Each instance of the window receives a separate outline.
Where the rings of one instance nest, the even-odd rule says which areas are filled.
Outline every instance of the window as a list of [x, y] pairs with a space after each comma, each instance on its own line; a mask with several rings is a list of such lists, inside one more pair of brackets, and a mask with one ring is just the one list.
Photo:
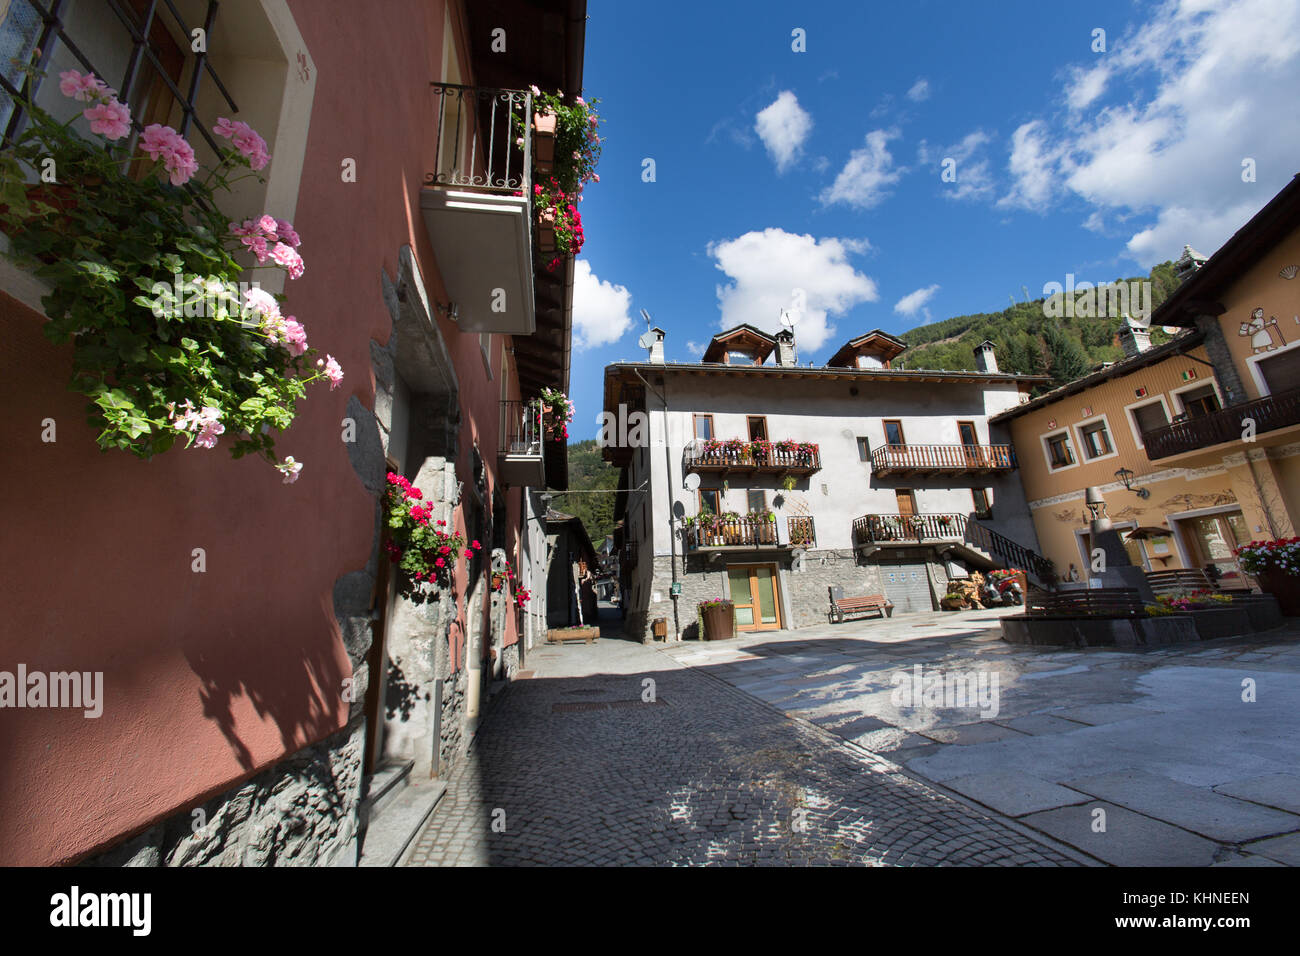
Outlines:
[[972, 488], [973, 509], [974, 513], [977, 518], [981, 518], [988, 519], [992, 517], [992, 510], [986, 489], [982, 488]]
[[710, 440], [714, 437], [713, 420], [712, 415], [704, 414], [693, 415], [695, 437], [702, 440]]
[[747, 510], [751, 513], [761, 513], [767, 511], [766, 496], [764, 490], [749, 490], [747, 493]]
[[962, 445], [967, 447], [979, 445], [978, 437], [974, 423], [966, 421], [960, 421], [958, 425], [961, 442]]
[[904, 436], [901, 421], [897, 420], [884, 420], [883, 423], [887, 444], [892, 445], [901, 445], [905, 444]]
[[701, 488], [699, 491], [699, 514], [719, 514], [721, 510], [720, 505], [720, 493], [719, 489], [713, 488]]
[[1300, 348], [1291, 348], [1273, 357], [1262, 359], [1257, 363], [1258, 375], [1266, 385], [1268, 394], [1273, 394], [1295, 388], [1300, 382]]
[[746, 418], [750, 441], [761, 440], [767, 440], [768, 436], [765, 417], [760, 416], [751, 416]]
[[909, 489], [896, 489], [896, 498], [898, 510], [898, 514], [904, 516], [910, 516], [916, 514], [916, 501], [914, 492]]
[[1207, 384], [1197, 388], [1178, 393], [1179, 400], [1186, 414], [1191, 418], [1203, 417], [1217, 411], [1221, 408], [1213, 384]]
[[1089, 460], [1105, 457], [1112, 454], [1114, 450], [1106, 425], [1105, 419], [1088, 423], [1078, 428], [1081, 443], [1085, 457]]
[[860, 461], [866, 462], [870, 460], [870, 445], [868, 437], [857, 437], [856, 442]]
[[64, 120], [82, 107], [60, 96], [57, 79], [60, 72], [71, 69], [93, 73], [118, 90], [118, 98], [129, 107], [140, 129], [152, 123], [172, 123], [184, 137], [194, 131], [216, 152], [219, 148], [210, 129], [217, 115], [196, 117], [196, 104], [211, 87], [225, 99], [211, 104], [223, 113], [239, 111], [224, 82], [217, 76], [207, 52], [192, 52], [189, 37], [195, 27], [216, 25], [217, 2], [185, 5], [195, 18], [192, 22], [182, 21], [171, 4], [154, 4], [133, 0], [113, 5], [89, 2], [41, 4], [48, 16], [27, 0], [11, 0], [0, 5], [0, 106], [6, 140], [18, 135], [24, 122], [24, 112], [14, 102], [22, 99], [29, 83], [12, 59], [39, 67], [46, 74], [36, 90], [35, 103]]
[[1149, 432], [1169, 424], [1167, 413], [1163, 402], [1159, 400], [1131, 409], [1131, 414], [1139, 436], [1144, 433]]
[[1043, 440], [1046, 448], [1050, 468], [1054, 470], [1074, 465], [1075, 461], [1068, 434], [1063, 431], [1047, 436]]

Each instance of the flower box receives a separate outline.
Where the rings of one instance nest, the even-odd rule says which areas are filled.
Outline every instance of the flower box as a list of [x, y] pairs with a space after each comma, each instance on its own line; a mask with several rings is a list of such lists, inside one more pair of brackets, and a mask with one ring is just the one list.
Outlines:
[[554, 253], [556, 249], [556, 226], [554, 208], [540, 210], [538, 217], [538, 234], [539, 248], [542, 253], [549, 254]]

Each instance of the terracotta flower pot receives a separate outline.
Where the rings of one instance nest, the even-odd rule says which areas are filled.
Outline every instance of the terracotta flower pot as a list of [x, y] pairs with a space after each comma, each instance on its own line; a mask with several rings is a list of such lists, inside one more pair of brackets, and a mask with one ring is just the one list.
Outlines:
[[543, 174], [549, 174], [553, 167], [557, 117], [551, 113], [540, 113], [533, 114], [532, 123], [534, 133], [533, 142], [533, 156], [534, 164], [539, 172]]
[[1256, 577], [1263, 591], [1273, 596], [1277, 601], [1282, 614], [1289, 617], [1300, 617], [1300, 575], [1287, 574], [1277, 571], [1259, 572]]

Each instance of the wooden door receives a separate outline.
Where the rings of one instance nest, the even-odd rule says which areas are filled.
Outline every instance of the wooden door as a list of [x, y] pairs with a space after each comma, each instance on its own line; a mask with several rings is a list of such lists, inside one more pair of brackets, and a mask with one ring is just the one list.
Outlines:
[[732, 601], [735, 606], [736, 626], [738, 631], [776, 630], [781, 627], [780, 611], [776, 591], [776, 570], [774, 565], [742, 565], [728, 567], [728, 574]]
[[958, 423], [963, 453], [968, 467], [977, 468], [985, 465], [974, 422], [962, 421]]

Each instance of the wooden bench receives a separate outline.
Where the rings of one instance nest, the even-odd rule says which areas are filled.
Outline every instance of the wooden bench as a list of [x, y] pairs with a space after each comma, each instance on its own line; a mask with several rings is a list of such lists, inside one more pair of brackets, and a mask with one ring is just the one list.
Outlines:
[[882, 619], [891, 615], [894, 605], [882, 594], [870, 595], [846, 598], [842, 596], [842, 589], [832, 587], [827, 589], [830, 601], [828, 616], [830, 623], [839, 623], [844, 621], [848, 615], [878, 613]]
[[1160, 571], [1146, 572], [1146, 578], [1154, 593], [1158, 595], [1206, 590], [1229, 594], [1251, 594], [1253, 590], [1244, 584], [1234, 587], [1214, 586], [1205, 571], [1201, 567]]
[[1033, 589], [1025, 602], [1026, 614], [1031, 617], [1100, 618], [1128, 618], [1145, 616], [1145, 602], [1136, 588], [1085, 588], [1083, 589], [1049, 592]]

